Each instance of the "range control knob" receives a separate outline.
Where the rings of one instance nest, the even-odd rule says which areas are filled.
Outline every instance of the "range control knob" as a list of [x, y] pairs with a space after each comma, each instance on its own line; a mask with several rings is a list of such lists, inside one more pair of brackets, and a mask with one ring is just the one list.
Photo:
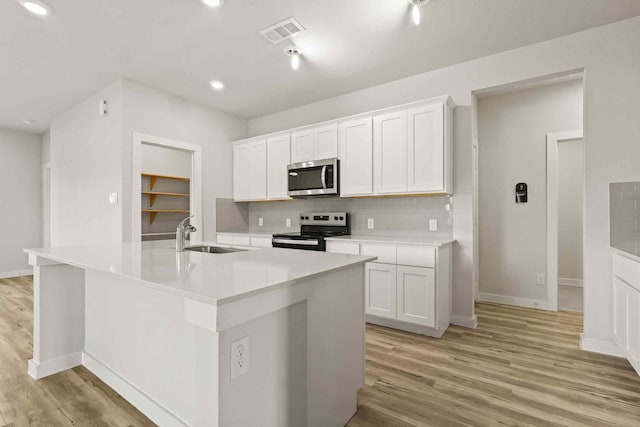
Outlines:
[[340, 220], [344, 220], [344, 217], [342, 216], [339, 217]]
[[300, 219], [303, 220], [306, 218], [303, 216], [301, 216]]
[[337, 221], [338, 220], [338, 216], [335, 216], [334, 219], [335, 220]]

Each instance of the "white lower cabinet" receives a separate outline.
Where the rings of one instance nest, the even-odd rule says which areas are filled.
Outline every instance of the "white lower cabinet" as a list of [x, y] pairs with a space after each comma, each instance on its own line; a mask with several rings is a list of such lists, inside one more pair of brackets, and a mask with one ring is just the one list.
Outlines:
[[640, 373], [640, 262], [614, 252], [613, 257], [613, 274], [612, 279], [614, 308], [613, 325], [613, 337], [614, 341], [637, 372]]
[[400, 320], [419, 324], [431, 327], [435, 327], [435, 309], [436, 305], [435, 294], [435, 269], [427, 268], [404, 266], [397, 266], [397, 287], [396, 296], [397, 300], [396, 304], [397, 308], [396, 313], [397, 319]]
[[396, 266], [387, 264], [375, 263], [367, 263], [365, 269], [365, 278], [366, 282], [365, 291], [365, 313], [377, 316], [394, 319], [396, 318], [396, 297], [397, 289]]
[[253, 236], [249, 234], [238, 234], [218, 233], [216, 239], [217, 243], [220, 244], [235, 246], [260, 247], [272, 247], [271, 238], [267, 236]]
[[365, 241], [358, 245], [354, 242], [328, 241], [327, 252], [368, 255], [377, 257], [376, 262], [367, 263], [365, 267], [365, 310], [366, 322], [440, 338], [449, 326], [451, 313], [451, 248], [449, 244], [438, 247], [392, 244], [369, 243]]

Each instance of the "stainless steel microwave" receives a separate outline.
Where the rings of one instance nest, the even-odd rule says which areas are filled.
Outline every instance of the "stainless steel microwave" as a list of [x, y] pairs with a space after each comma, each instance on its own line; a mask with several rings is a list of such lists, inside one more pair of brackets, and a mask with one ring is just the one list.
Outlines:
[[339, 160], [336, 158], [298, 163], [288, 165], [288, 196], [295, 198], [302, 198], [322, 196], [334, 196], [339, 195]]

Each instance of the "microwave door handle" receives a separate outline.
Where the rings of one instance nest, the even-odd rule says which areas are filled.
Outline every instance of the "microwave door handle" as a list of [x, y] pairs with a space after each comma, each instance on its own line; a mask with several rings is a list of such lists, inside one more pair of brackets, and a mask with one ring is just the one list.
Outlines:
[[322, 167], [321, 178], [322, 188], [325, 189], [327, 188], [326, 181], [326, 175], [327, 167], [326, 165]]

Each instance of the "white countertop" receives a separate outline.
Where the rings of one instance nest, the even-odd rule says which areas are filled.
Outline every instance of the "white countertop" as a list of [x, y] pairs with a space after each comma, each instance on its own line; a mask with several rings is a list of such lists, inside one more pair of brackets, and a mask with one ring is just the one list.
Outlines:
[[612, 250], [617, 253], [628, 258], [640, 263], [640, 249], [634, 249], [628, 248], [624, 249], [615, 247], [611, 247]]
[[34, 249], [25, 249], [26, 253], [85, 269], [93, 269], [139, 280], [158, 288], [216, 305], [222, 304], [247, 297], [274, 288], [292, 284], [302, 279], [372, 260], [376, 257], [335, 254], [321, 252], [274, 248], [265, 248], [225, 254], [212, 254], [188, 251], [176, 253], [173, 241], [148, 242], [124, 244], [118, 247], [61, 247]]
[[325, 238], [329, 241], [348, 241], [356, 243], [374, 243], [387, 244], [404, 245], [402, 244], [411, 245], [434, 246], [438, 247], [455, 242], [455, 239], [438, 239], [422, 237], [406, 237], [382, 236], [352, 235], [347, 236]]
[[272, 233], [266, 232], [259, 233], [251, 232], [216, 232], [217, 235], [236, 235], [240, 236], [259, 237], [270, 238], [277, 232], [270, 232]]

